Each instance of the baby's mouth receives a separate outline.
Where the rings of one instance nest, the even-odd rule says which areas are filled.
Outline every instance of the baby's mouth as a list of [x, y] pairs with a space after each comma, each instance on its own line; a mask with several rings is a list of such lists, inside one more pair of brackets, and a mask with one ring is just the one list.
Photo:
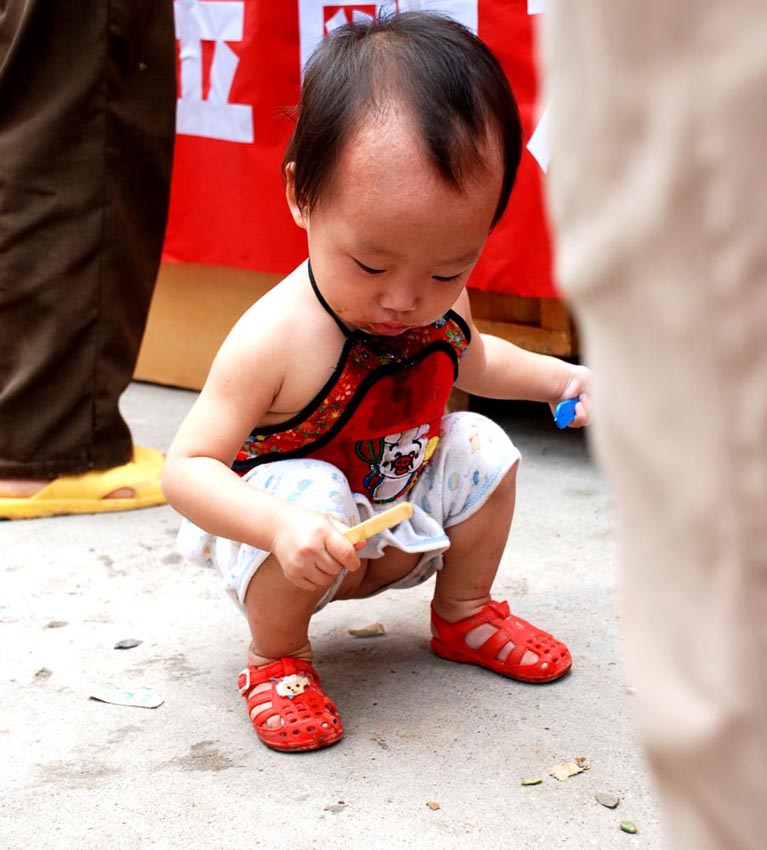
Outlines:
[[397, 323], [388, 322], [384, 323], [371, 323], [367, 326], [370, 333], [387, 336], [396, 336], [408, 330], [410, 326], [405, 324]]

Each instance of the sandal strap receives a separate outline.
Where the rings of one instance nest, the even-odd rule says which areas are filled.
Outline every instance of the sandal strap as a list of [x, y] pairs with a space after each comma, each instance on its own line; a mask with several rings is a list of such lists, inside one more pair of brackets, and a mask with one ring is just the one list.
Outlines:
[[507, 601], [498, 602], [491, 599], [483, 609], [476, 614], [453, 623], [449, 623], [437, 614], [432, 606], [431, 613], [432, 621], [440, 634], [445, 634], [445, 639], [451, 640], [463, 639], [465, 635], [482, 625], [489, 623], [500, 629], [504, 621], [511, 616], [509, 606]]
[[498, 654], [508, 643], [512, 643], [513, 647], [506, 657], [504, 662], [514, 665], [521, 663], [523, 657], [529, 650], [539, 657], [539, 663], [546, 660], [546, 656], [553, 655], [561, 645], [553, 636], [523, 619], [511, 614], [501, 621], [490, 620], [491, 625], [496, 627], [497, 631], [486, 640], [479, 648], [479, 652], [495, 658]]
[[263, 667], [248, 665], [238, 676], [238, 688], [241, 695], [245, 696], [255, 685], [292, 675], [307, 674], [318, 684], [319, 678], [311, 663], [302, 659], [290, 657], [284, 657]]
[[520, 663], [525, 654], [528, 650], [527, 642], [512, 639], [503, 627], [499, 627], [497, 631], [487, 639], [484, 643], [480, 645], [477, 651], [481, 654], [489, 658], [497, 658], [501, 650], [511, 642], [514, 644], [512, 648], [505, 658], [504, 663], [511, 665], [516, 665]]

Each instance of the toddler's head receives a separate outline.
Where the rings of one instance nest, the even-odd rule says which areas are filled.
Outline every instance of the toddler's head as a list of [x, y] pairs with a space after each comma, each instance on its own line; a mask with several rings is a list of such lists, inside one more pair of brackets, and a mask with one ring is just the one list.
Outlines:
[[466, 28], [451, 19], [430, 13], [415, 12], [380, 16], [371, 21], [357, 22], [337, 29], [322, 41], [307, 65], [298, 110], [298, 122], [284, 159], [283, 170], [291, 169], [297, 205], [308, 212], [333, 192], [336, 167], [345, 145], [363, 125], [392, 110], [404, 111], [412, 122], [430, 161], [443, 181], [457, 189], [463, 189], [469, 178], [490, 167], [485, 160], [489, 146], [500, 151], [504, 174], [491, 227], [504, 213], [515, 178], [521, 153], [522, 132], [515, 100], [500, 64], [486, 46]]

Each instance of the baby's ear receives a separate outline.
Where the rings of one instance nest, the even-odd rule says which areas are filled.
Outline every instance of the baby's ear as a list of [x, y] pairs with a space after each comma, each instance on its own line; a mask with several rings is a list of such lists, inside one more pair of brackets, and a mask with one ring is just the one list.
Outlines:
[[295, 186], [295, 162], [289, 162], [285, 168], [286, 190], [286, 199], [292, 216], [295, 223], [302, 228], [306, 229], [306, 221], [303, 212], [296, 199]]

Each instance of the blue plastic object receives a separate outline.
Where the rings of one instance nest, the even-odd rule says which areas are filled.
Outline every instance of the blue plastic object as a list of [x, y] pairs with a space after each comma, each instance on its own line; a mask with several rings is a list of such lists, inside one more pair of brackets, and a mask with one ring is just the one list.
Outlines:
[[575, 397], [561, 402], [556, 406], [554, 414], [554, 421], [558, 428], [563, 429], [567, 427], [572, 422], [575, 417], [575, 409], [580, 397]]

